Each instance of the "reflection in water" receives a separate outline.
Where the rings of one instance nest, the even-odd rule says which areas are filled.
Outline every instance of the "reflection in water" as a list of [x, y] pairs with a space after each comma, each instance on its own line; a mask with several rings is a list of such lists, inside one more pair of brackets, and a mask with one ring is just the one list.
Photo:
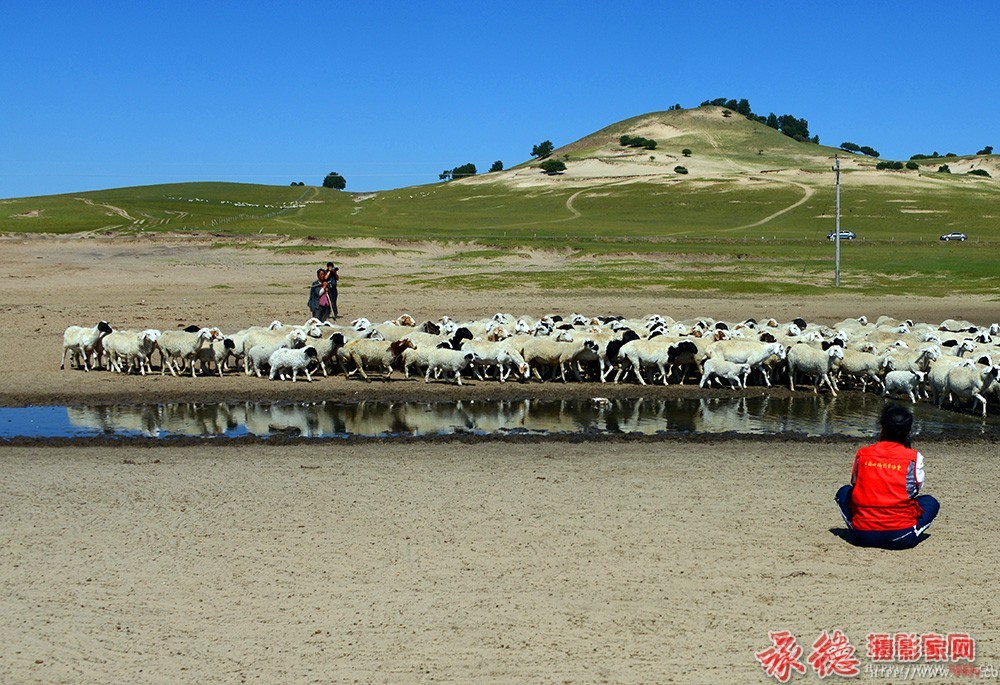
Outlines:
[[[883, 402], [880, 398], [863, 394], [844, 394], [836, 398], [817, 396], [786, 398], [769, 397], [584, 400], [471, 400], [447, 402], [272, 403], [268, 402], [89, 406], [65, 408], [61, 426], [53, 419], [52, 425], [40, 429], [39, 413], [27, 422], [4, 417], [4, 412], [60, 411], [60, 408], [0, 409], [0, 437], [27, 435], [44, 437], [101, 435], [184, 436], [265, 436], [279, 432], [312, 437], [337, 436], [425, 436], [464, 433], [478, 434], [641, 433], [735, 433], [757, 435], [793, 433], [871, 437]], [[978, 417], [942, 411], [923, 404], [914, 406], [916, 433], [943, 434], [958, 438], [1000, 432], [1000, 418], [992, 416], [985, 422]]]

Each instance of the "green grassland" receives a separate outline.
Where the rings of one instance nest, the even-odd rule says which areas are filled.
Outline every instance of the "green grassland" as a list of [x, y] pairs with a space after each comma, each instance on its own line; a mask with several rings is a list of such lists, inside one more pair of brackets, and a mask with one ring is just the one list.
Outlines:
[[[338, 247], [344, 257], [374, 256], [406, 251], [408, 242], [436, 241], [463, 246], [442, 259], [446, 272], [412, 275], [417, 287], [496, 288], [496, 274], [515, 269], [531, 250], [559, 249], [573, 255], [566, 266], [551, 271], [526, 269], [517, 278], [541, 289], [642, 288], [731, 292], [807, 293], [828, 287], [833, 267], [833, 245], [824, 238], [835, 226], [833, 155], [842, 157], [842, 227], [857, 232], [859, 239], [843, 243], [843, 287], [871, 294], [999, 293], [997, 258], [1000, 238], [1000, 163], [996, 157], [923, 160], [920, 169], [900, 172], [875, 171], [875, 160], [860, 159], [828, 147], [797, 142], [761, 124], [711, 107], [647, 114], [612, 125], [555, 151], [552, 156], [567, 160], [567, 174], [548, 178], [527, 162], [507, 171], [464, 180], [371, 193], [348, 193], [323, 188], [217, 183], [184, 183], [0, 200], [0, 232], [143, 234], [163, 232], [211, 235], [217, 246], [307, 254], [351, 238], [377, 239], [380, 247]], [[627, 132], [658, 139], [653, 151], [621, 148], [617, 138]], [[959, 169], [975, 166], [993, 171], [993, 178], [936, 172], [943, 160]], [[971, 235], [967, 243], [941, 243], [937, 236], [957, 229]], [[609, 175], [573, 173], [588, 162], [617, 172]], [[287, 236], [280, 245], [270, 239], [257, 245], [243, 237], [263, 234]], [[691, 171], [681, 176], [672, 170], [679, 163]]]

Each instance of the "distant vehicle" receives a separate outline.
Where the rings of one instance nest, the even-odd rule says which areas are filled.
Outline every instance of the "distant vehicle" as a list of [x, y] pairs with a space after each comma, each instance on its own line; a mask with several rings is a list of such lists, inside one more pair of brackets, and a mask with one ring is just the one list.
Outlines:
[[[856, 238], [856, 234], [852, 231], [848, 231], [840, 230], [839, 235], [841, 240], [852, 240]], [[828, 234], [827, 237], [828, 240], [836, 240], [837, 236], [837, 232], [833, 231]]]
[[940, 241], [963, 241], [967, 240], [967, 234], [960, 232], [952, 232], [947, 234], [940, 236]]

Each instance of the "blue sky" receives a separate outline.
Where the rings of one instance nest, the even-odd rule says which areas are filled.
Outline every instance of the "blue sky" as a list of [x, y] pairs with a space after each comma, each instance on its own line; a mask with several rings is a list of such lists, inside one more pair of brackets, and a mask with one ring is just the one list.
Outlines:
[[295, 180], [317, 185], [330, 170], [346, 176], [349, 191], [372, 190], [435, 182], [440, 171], [472, 161], [483, 172], [497, 159], [509, 167], [528, 158], [533, 145], [548, 138], [560, 146], [624, 118], [719, 97], [748, 98], [755, 113], [789, 113], [806, 119], [823, 143], [871, 145], [891, 160], [922, 152], [972, 154], [986, 145], [1000, 146], [995, 124], [1000, 103], [992, 38], [1000, 15], [1000, 4], [991, 2], [637, 2], [261, 2], [13, 2], [5, 3], [0, 58], [0, 198], [20, 197], [155, 183], [212, 180], [286, 185]]

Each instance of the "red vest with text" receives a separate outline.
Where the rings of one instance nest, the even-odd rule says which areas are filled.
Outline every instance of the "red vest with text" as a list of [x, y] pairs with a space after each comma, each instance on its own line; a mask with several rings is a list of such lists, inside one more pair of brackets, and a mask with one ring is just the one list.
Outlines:
[[922, 511], [918, 503], [912, 499], [908, 485], [916, 491], [916, 463], [917, 451], [894, 442], [881, 441], [873, 445], [861, 448], [857, 453], [854, 465], [854, 486], [851, 497], [852, 525], [854, 529], [867, 531], [902, 530], [914, 527]]

